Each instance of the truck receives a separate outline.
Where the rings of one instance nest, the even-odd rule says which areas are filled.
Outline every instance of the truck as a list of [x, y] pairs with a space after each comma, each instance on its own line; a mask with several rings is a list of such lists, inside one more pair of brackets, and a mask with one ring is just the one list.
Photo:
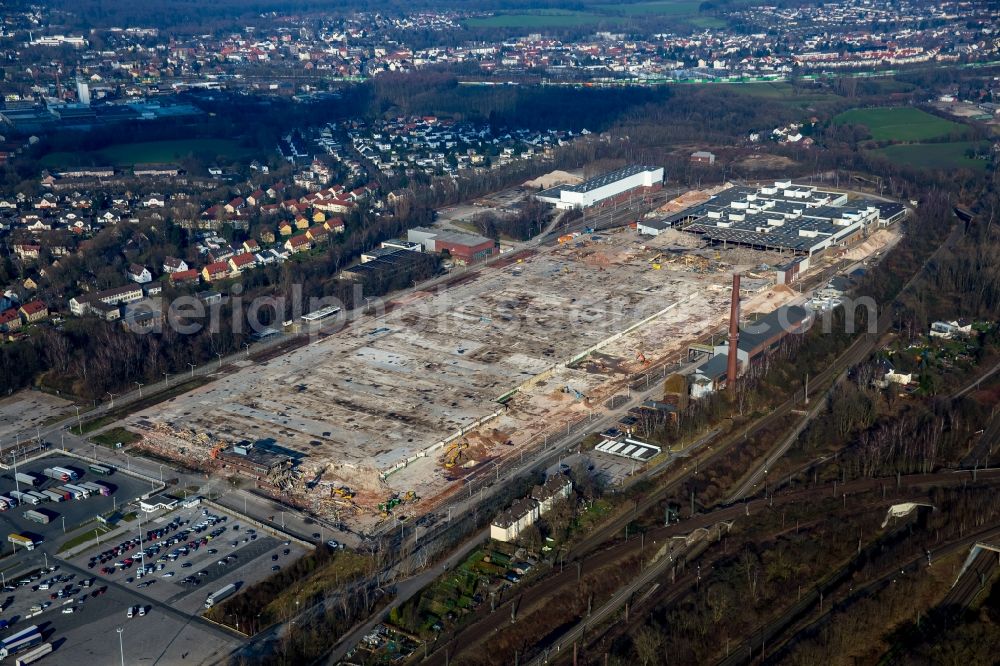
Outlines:
[[25, 535], [16, 533], [11, 533], [8, 537], [8, 541], [16, 546], [20, 546], [28, 550], [33, 550], [34, 547], [40, 543]]
[[103, 485], [91, 482], [82, 482], [76, 485], [90, 491], [91, 495], [100, 495], [105, 496], [109, 494], [109, 489]]
[[68, 475], [69, 480], [75, 481], [79, 478], [78, 474], [74, 471], [68, 468], [62, 467], [53, 467], [52, 470]]
[[14, 490], [8, 493], [9, 497], [11, 497], [14, 501], [14, 507], [23, 502], [23, 495], [20, 491]]
[[4, 495], [0, 497], [10, 508], [17, 507], [18, 501], [12, 497], [8, 495]]
[[15, 478], [18, 482], [27, 484], [31, 486], [36, 486], [41, 484], [42, 480], [34, 474], [26, 473], [22, 473], [18, 472], [20, 473], [15, 473]]
[[95, 474], [105, 476], [109, 476], [114, 473], [114, 468], [109, 466], [97, 464], [91, 464], [88, 470]]
[[58, 493], [62, 495], [64, 500], [69, 500], [73, 499], [74, 495], [63, 486], [60, 486], [49, 489], [53, 492]]
[[66, 500], [63, 494], [54, 490], [45, 490], [41, 492], [48, 497], [50, 501], [56, 502], [60, 502]]
[[51, 519], [47, 514], [40, 512], [32, 510], [27, 510], [23, 514], [25, 518], [34, 522], [45, 525], [49, 523]]
[[83, 499], [89, 497], [90, 493], [91, 492], [82, 487], [74, 484], [66, 484], [64, 487], [73, 494], [75, 499]]
[[38, 505], [42, 501], [32, 494], [28, 493], [21, 493], [21, 499], [23, 503], [27, 503], [33, 505]]
[[221, 601], [235, 593], [237, 588], [235, 584], [229, 584], [212, 594], [208, 596], [205, 602], [205, 608], [210, 609], [217, 603]]
[[15, 666], [26, 666], [35, 662], [45, 656], [53, 652], [53, 647], [51, 643], [44, 643], [21, 655], [15, 660]]
[[32, 490], [27, 492], [27, 494], [36, 498], [41, 502], [48, 502], [50, 498], [41, 491]]
[[62, 482], [69, 482], [71, 478], [70, 474], [66, 471], [62, 471], [57, 468], [45, 468], [43, 471], [43, 475]]
[[38, 625], [32, 625], [0, 641], [0, 660], [4, 659], [15, 654], [26, 651], [42, 643], [42, 635]]

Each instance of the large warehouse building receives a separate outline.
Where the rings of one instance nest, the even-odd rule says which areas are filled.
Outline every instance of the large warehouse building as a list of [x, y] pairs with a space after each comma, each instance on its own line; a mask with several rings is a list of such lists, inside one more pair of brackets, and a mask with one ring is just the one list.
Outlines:
[[759, 187], [732, 187], [716, 194], [708, 201], [660, 220], [644, 222], [640, 231], [655, 236], [663, 229], [677, 226], [717, 243], [729, 243], [770, 250], [788, 251], [811, 256], [832, 247], [848, 245], [875, 227], [887, 226], [903, 217], [906, 209], [900, 204], [859, 200], [850, 201], [846, 193], [822, 190], [810, 185], [794, 184], [790, 181], [778, 181], [771, 185]]
[[541, 191], [534, 196], [538, 199], [554, 205], [560, 209], [584, 208], [609, 202], [638, 190], [657, 190], [663, 185], [664, 172], [663, 167], [633, 165], [628, 167], [607, 173], [575, 185], [564, 185]]

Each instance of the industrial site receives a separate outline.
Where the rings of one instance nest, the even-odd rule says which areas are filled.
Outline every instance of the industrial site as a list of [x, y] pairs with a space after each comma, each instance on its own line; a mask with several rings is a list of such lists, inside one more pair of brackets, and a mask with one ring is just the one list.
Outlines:
[[[166, 455], [221, 464], [285, 491], [303, 505], [368, 532], [386, 517], [385, 500], [394, 496], [421, 500], [407, 513], [423, 513], [461, 486], [463, 477], [505, 456], [518, 455], [547, 432], [555, 433], [590, 416], [626, 386], [627, 379], [655, 363], [686, 358], [688, 345], [722, 330], [727, 319], [732, 273], [743, 274], [743, 316], [767, 312], [808, 299], [787, 283], [842, 262], [846, 243], [818, 252], [792, 277], [787, 266], [809, 257], [781, 247], [762, 249], [662, 225], [651, 235], [649, 217], [638, 224], [563, 237], [558, 244], [512, 249], [498, 259], [429, 290], [408, 293], [373, 314], [358, 312], [342, 329], [278, 358], [244, 365], [207, 385], [127, 418], [126, 426], [144, 437], [144, 445]], [[850, 233], [854, 241], [866, 239], [879, 220], [876, 208]], [[814, 206], [829, 211], [829, 197], [819, 196]], [[652, 219], [679, 219], [653, 212]]]

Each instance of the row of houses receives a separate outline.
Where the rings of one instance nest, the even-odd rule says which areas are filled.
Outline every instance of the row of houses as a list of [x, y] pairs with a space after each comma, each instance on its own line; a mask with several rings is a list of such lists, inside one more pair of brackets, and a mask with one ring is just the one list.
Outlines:
[[18, 331], [24, 326], [46, 319], [49, 315], [49, 311], [45, 303], [39, 300], [34, 300], [17, 307], [10, 307], [0, 313], [0, 332], [11, 333]]
[[512, 506], [498, 515], [490, 525], [490, 538], [506, 542], [516, 540], [523, 531], [535, 523], [561, 498], [569, 498], [572, 492], [572, 482], [569, 477], [561, 474], [556, 474], [547, 478], [543, 484], [534, 487], [529, 496], [515, 501]]

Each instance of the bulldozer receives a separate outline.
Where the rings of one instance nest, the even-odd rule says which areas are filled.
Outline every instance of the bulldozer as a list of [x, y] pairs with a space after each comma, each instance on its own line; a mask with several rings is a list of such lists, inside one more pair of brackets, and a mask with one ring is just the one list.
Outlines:
[[647, 359], [642, 351], [638, 351], [636, 355], [636, 360], [644, 367], [649, 366], [651, 362], [647, 360]]
[[225, 444], [218, 444], [212, 448], [211, 453], [210, 451], [210, 456], [213, 460], [218, 458], [219, 454], [225, 449]]
[[333, 488], [333, 493], [338, 497], [346, 499], [351, 499], [356, 495], [349, 487], [345, 486]]

